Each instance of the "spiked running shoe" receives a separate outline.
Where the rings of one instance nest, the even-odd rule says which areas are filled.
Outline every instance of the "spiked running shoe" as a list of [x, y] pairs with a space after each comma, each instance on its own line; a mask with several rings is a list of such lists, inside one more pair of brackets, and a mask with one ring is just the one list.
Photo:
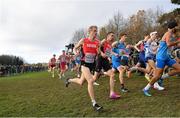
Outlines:
[[99, 111], [104, 108], [96, 103], [93, 107], [96, 111]]
[[112, 99], [118, 99], [122, 96], [118, 95], [120, 94], [114, 93], [110, 95], [109, 98]]
[[144, 90], [143, 88], [143, 92], [145, 96], [149, 97], [153, 96], [152, 95], [148, 93], [148, 90]]
[[68, 80], [70, 79], [68, 77], [65, 81], [65, 85], [67, 88], [70, 83]]

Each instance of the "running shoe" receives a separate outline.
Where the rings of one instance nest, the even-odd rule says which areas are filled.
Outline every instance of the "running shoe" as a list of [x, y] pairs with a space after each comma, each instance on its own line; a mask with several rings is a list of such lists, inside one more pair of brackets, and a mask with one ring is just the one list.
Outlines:
[[159, 84], [158, 83], [154, 83], [153, 88], [160, 91], [164, 90], [166, 88], [159, 86]]
[[68, 80], [70, 79], [68, 77], [65, 81], [65, 85], [67, 88], [70, 83]]
[[149, 91], [144, 89], [143, 89], [143, 92], [145, 96], [149, 97], [153, 96], [147, 92]]
[[115, 93], [112, 94], [108, 97], [111, 99], [117, 99], [121, 97], [119, 94]]
[[94, 82], [93, 85], [100, 86], [98, 85], [101, 85], [96, 82]]
[[104, 108], [96, 103], [93, 107], [96, 111], [99, 111]]
[[125, 93], [130, 91], [126, 88], [121, 88], [121, 91]]

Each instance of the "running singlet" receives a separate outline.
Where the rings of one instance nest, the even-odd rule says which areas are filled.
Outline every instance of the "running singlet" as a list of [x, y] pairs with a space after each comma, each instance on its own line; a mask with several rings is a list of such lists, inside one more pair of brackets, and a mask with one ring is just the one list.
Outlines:
[[84, 55], [83, 60], [85, 63], [94, 63], [95, 61], [96, 56], [98, 52], [99, 41], [100, 40], [96, 39], [93, 41], [92, 42], [89, 38], [85, 38], [84, 41], [83, 47], [83, 51]]
[[103, 45], [103, 51], [106, 55], [107, 57], [111, 57], [111, 50], [112, 48], [110, 43], [107, 42], [109, 41], [105, 41]]
[[155, 55], [156, 51], [156, 50], [158, 46], [157, 42], [153, 41], [149, 43], [147, 42], [146, 42], [144, 47], [145, 49], [145, 57], [148, 57], [152, 55]]
[[123, 55], [121, 56], [121, 60], [128, 60], [129, 59], [130, 51], [129, 49], [125, 49], [124, 51], [125, 51]]
[[56, 61], [56, 59], [55, 58], [51, 58], [50, 64], [51, 63], [53, 65], [55, 65]]
[[140, 52], [143, 52], [144, 50], [145, 41], [142, 41], [141, 45], [140, 43]]
[[[125, 44], [122, 42], [118, 42], [117, 46], [115, 49], [114, 47], [112, 51], [118, 54], [120, 55], [118, 56], [122, 56], [125, 52], [125, 48], [126, 50]], [[120, 61], [121, 59], [121, 57], [118, 57], [114, 55], [112, 55], [112, 61]]]
[[75, 60], [80, 61], [82, 56], [80, 55], [82, 54], [78, 54], [75, 59]]
[[[165, 60], [169, 58], [170, 58], [170, 50], [172, 49], [168, 48], [166, 41], [163, 41], [163, 39], [160, 43], [159, 47], [157, 52], [156, 59]], [[172, 37], [171, 36], [170, 41], [174, 41], [174, 38]], [[165, 38], [165, 40], [166, 40], [166, 39]]]
[[59, 58], [60, 62], [63, 63], [61, 62], [66, 62], [66, 56], [65, 55], [61, 55]]

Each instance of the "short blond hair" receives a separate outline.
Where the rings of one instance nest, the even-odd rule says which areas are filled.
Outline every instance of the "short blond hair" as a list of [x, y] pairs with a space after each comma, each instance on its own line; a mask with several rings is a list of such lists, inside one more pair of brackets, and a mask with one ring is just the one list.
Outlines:
[[98, 29], [98, 27], [94, 25], [90, 26], [88, 29], [88, 34], [91, 30], [92, 32], [93, 27], [94, 28]]

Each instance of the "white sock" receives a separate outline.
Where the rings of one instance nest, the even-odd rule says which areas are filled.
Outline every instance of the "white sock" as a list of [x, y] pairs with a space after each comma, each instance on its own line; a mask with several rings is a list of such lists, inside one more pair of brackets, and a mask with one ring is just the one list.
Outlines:
[[93, 100], [92, 101], [93, 106], [97, 103], [95, 102], [97, 101]]
[[151, 87], [152, 86], [148, 83], [146, 87], [143, 89], [146, 91], [150, 89]]
[[164, 74], [163, 74], [161, 78], [164, 79], [170, 77], [168, 74], [168, 73]]

